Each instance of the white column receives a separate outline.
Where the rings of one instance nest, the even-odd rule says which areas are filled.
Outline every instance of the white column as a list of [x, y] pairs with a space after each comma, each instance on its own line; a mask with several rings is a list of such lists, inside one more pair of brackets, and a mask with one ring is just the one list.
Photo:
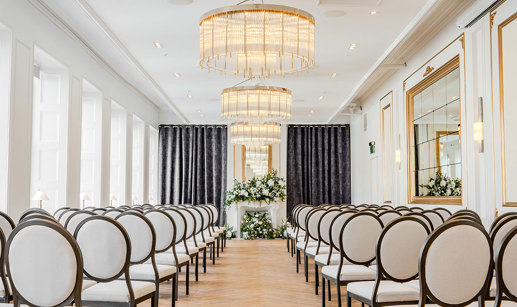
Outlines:
[[10, 105], [10, 121], [9, 154], [8, 197], [8, 203], [7, 212], [13, 219], [17, 221], [22, 212], [30, 207], [31, 195], [30, 196], [31, 156], [32, 118], [32, 83], [33, 65], [32, 50], [29, 46], [19, 41], [15, 41], [13, 55], [11, 96]]
[[100, 207], [104, 207], [109, 206], [110, 202], [110, 171], [111, 165], [110, 161], [111, 147], [111, 101], [105, 97], [102, 102], [102, 129], [101, 152], [101, 184], [100, 201], [101, 199]]
[[145, 124], [144, 125], [144, 129], [143, 160], [143, 188], [142, 203], [150, 203], [149, 198], [149, 168], [150, 164], [149, 157], [150, 143], [149, 139], [150, 135], [149, 130], [149, 125]]
[[70, 89], [70, 100], [68, 112], [67, 165], [66, 190], [66, 205], [70, 207], [80, 208], [80, 201], [79, 197], [80, 191], [81, 167], [81, 135], [82, 113], [82, 81], [78, 78], [72, 75]]
[[125, 202], [122, 204], [128, 205], [132, 204], [132, 166], [133, 158], [132, 160], [133, 140], [133, 115], [127, 112], [126, 117], [126, 141], [125, 148], [126, 152], [125, 163]]

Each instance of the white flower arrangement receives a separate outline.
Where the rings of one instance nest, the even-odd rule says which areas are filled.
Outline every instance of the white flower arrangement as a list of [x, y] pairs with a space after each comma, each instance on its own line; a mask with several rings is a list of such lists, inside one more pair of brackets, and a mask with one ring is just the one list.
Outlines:
[[285, 201], [286, 197], [286, 187], [284, 179], [280, 178], [276, 170], [260, 178], [255, 177], [245, 182], [234, 181], [234, 186], [231, 190], [227, 191], [226, 196], [225, 209], [228, 209], [233, 204], [237, 202], [264, 202], [269, 205], [271, 202], [280, 201]]

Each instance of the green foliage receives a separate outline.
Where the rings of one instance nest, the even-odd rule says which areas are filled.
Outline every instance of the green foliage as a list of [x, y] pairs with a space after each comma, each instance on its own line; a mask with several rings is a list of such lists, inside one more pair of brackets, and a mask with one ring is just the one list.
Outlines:
[[241, 182], [235, 181], [232, 189], [228, 191], [226, 195], [225, 210], [235, 203], [240, 202], [264, 202], [269, 205], [271, 202], [278, 201], [285, 201], [286, 197], [286, 185], [284, 179], [278, 176], [277, 171], [275, 170], [272, 172], [267, 174], [261, 178], [254, 177], [245, 182]]
[[451, 178], [443, 174], [440, 169], [436, 173], [436, 178], [430, 178], [427, 184], [423, 184], [419, 185], [427, 191], [425, 196], [462, 196], [462, 186], [461, 179], [457, 178]]
[[233, 227], [227, 224], [224, 226], [226, 230], [226, 239], [232, 240], [230, 239], [235, 238], [236, 238], [236, 232]]
[[271, 219], [268, 212], [249, 212], [243, 217], [243, 221], [241, 225], [241, 234], [243, 234], [245, 239], [251, 240], [258, 239], [274, 239], [274, 231], [272, 225]]

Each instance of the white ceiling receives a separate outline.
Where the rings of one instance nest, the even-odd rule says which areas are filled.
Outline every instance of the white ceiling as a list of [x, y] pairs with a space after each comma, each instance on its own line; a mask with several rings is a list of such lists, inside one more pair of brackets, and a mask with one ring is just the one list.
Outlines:
[[[222, 89], [232, 86], [244, 80], [233, 76], [224, 76], [201, 69], [199, 65], [199, 18], [204, 12], [218, 7], [237, 4], [240, 0], [195, 0], [189, 5], [178, 5], [173, 3], [190, 1], [182, 0], [41, 0], [60, 18], [91, 48], [116, 71], [160, 108], [170, 112], [169, 122], [210, 123], [224, 122], [220, 119], [220, 93]], [[383, 54], [404, 29], [426, 5], [426, 0], [277, 0], [265, 2], [297, 7], [314, 15], [316, 22], [316, 67], [309, 72], [264, 80], [253, 80], [246, 83], [251, 85], [256, 83], [289, 88], [293, 93], [293, 122], [326, 123], [350, 94], [362, 78]], [[165, 47], [159, 50], [152, 44], [157, 40]], [[351, 43], [357, 44], [357, 48], [351, 52], [348, 48]], [[369, 15], [372, 10], [378, 11], [377, 15]], [[337, 73], [337, 77], [331, 78], [331, 73]], [[180, 78], [175, 77], [174, 73], [182, 74]], [[190, 90], [192, 98], [187, 97]]]

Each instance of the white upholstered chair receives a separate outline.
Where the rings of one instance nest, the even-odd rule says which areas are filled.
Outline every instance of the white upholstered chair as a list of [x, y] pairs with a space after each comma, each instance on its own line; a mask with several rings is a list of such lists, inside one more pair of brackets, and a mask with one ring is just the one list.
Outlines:
[[416, 217], [408, 216], [403, 216], [394, 220], [384, 228], [377, 241], [376, 254], [376, 259], [377, 273], [375, 281], [370, 281], [352, 282], [347, 285], [347, 306], [351, 306], [351, 299], [355, 299], [372, 307], [379, 306], [418, 303], [419, 297], [419, 291], [418, 280], [414, 280], [418, 275], [418, 262], [420, 251], [430, 232], [428, 226], [421, 220]]
[[[503, 306], [517, 306], [517, 276], [516, 272], [517, 254], [517, 227], [513, 227], [507, 234], [501, 242], [496, 250], [496, 262], [495, 260], [496, 270], [497, 286], [494, 306], [498, 307]], [[491, 302], [486, 302], [487, 305], [492, 305]]]
[[[82, 299], [83, 305], [90, 306], [135, 306], [139, 303], [150, 299], [154, 306], [155, 297], [155, 286], [153, 282], [131, 280], [129, 270], [131, 255], [131, 245], [129, 236], [121, 224], [110, 217], [97, 215], [86, 218], [78, 224], [74, 236], [81, 250], [84, 266], [84, 274], [90, 279], [98, 283], [82, 291]], [[118, 280], [121, 275], [125, 276], [123, 280]]]
[[[81, 296], [83, 263], [78, 245], [71, 235], [60, 225], [54, 222], [39, 219], [35, 219], [23, 223], [14, 229], [7, 243], [5, 254], [6, 260], [7, 272], [12, 286], [14, 305], [26, 304], [32, 306], [66, 306], [74, 302], [77, 307], [82, 307]], [[11, 304], [1, 304], [7, 306]]]
[[398, 211], [397, 211], [390, 209], [392, 210], [387, 210], [382, 212], [378, 214], [379, 220], [380, 218], [384, 226], [386, 226], [392, 221], [403, 215]]
[[[354, 214], [348, 218], [339, 230], [335, 227], [331, 227], [332, 239], [333, 244], [338, 243], [341, 255], [340, 264], [324, 266], [321, 270], [322, 282], [322, 304], [325, 305], [325, 279], [336, 284], [338, 300], [338, 306], [341, 306], [341, 293], [340, 286], [356, 281], [363, 281], [374, 280], [376, 276], [376, 271], [368, 267], [375, 259], [376, 253], [376, 241], [383, 228], [382, 221], [374, 214], [367, 212], [360, 212]], [[335, 243], [335, 237], [340, 241]]]
[[[189, 262], [190, 256], [177, 253], [175, 244], [176, 236], [176, 225], [170, 213], [166, 213], [165, 211], [153, 209], [155, 210], [150, 210], [144, 213], [145, 217], [147, 217], [154, 227], [156, 238], [156, 243], [155, 250], [156, 248], [155, 260], [158, 265], [166, 265], [176, 267], [177, 272], [184, 266], [186, 266], [186, 294], [189, 294], [189, 271], [190, 266]], [[177, 283], [178, 278], [176, 278], [176, 285]], [[149, 259], [147, 262], [150, 263]]]
[[427, 305], [436, 306], [469, 306], [472, 302], [475, 307], [477, 300], [482, 307], [484, 303], [484, 297], [490, 282], [490, 273], [493, 267], [492, 263], [493, 253], [490, 242], [490, 238], [481, 224], [468, 220], [449, 221], [441, 226], [430, 235], [421, 251], [419, 262], [419, 273], [421, 289], [418, 307]]
[[[175, 306], [176, 296], [176, 267], [168, 265], [157, 265], [155, 261], [155, 256], [156, 236], [154, 228], [150, 220], [140, 213], [132, 211], [128, 211], [119, 215], [116, 219], [124, 228], [128, 234], [131, 242], [131, 255], [129, 271], [131, 280], [152, 281], [155, 285], [156, 292], [155, 299], [155, 306], [158, 306], [159, 290], [160, 283], [172, 280], [172, 306]], [[144, 263], [150, 259], [152, 263]], [[121, 275], [120, 279], [125, 278]]]
[[96, 214], [91, 211], [85, 210], [79, 210], [81, 211], [76, 211], [67, 218], [64, 224], [64, 227], [72, 234], [74, 234], [77, 227], [80, 222], [89, 217], [94, 215]]
[[452, 214], [448, 209], [442, 208], [435, 208], [433, 210], [439, 213], [442, 217], [444, 221], [447, 221], [448, 219]]

